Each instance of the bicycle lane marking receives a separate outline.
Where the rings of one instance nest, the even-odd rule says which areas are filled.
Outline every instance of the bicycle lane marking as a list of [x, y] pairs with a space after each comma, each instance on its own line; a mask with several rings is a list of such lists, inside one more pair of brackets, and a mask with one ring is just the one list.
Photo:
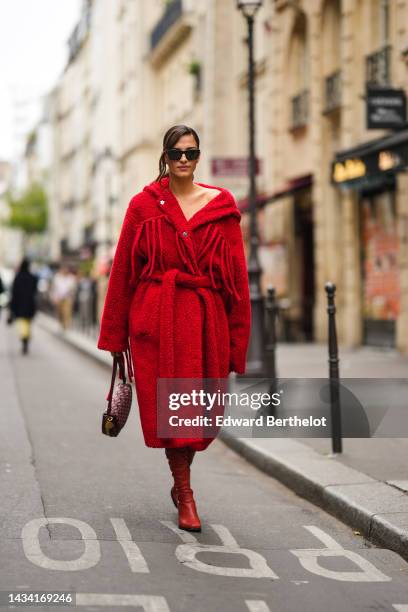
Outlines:
[[165, 598], [161, 596], [148, 595], [130, 594], [117, 594], [95, 593], [76, 593], [76, 606], [122, 606], [142, 608], [144, 612], [170, 612], [170, 609]]
[[[392, 578], [384, 574], [371, 563], [356, 552], [349, 550], [343, 548], [339, 543], [317, 526], [303, 526], [324, 544], [327, 548], [319, 549], [295, 549], [289, 551], [294, 555], [298, 557], [300, 563], [307, 571], [325, 578], [341, 581], [356, 582], [387, 582], [392, 580]], [[350, 560], [359, 567], [361, 571], [347, 571], [329, 570], [320, 565], [318, 559], [320, 557], [344, 557]]]
[[[179, 562], [197, 571], [222, 576], [278, 579], [279, 577], [271, 570], [263, 556], [256, 552], [249, 549], [241, 548], [233, 537], [229, 530], [224, 525], [214, 524], [210, 525], [217, 534], [222, 543], [221, 545], [203, 544], [198, 541], [192, 533], [179, 529], [176, 524], [170, 521], [159, 521], [165, 526], [177, 534], [184, 543], [177, 546], [175, 552], [176, 557]], [[241, 568], [210, 565], [201, 561], [196, 558], [199, 552], [226, 553], [244, 555], [248, 560], [251, 568]]]
[[[79, 571], [93, 567], [98, 564], [101, 558], [101, 548], [94, 529], [83, 521], [65, 517], [33, 519], [24, 525], [21, 536], [25, 557], [34, 564], [44, 569], [68, 571]], [[279, 577], [268, 565], [266, 560], [261, 554], [249, 549], [241, 548], [226, 526], [219, 524], [210, 525], [221, 540], [221, 545], [201, 544], [191, 532], [179, 529], [176, 524], [170, 521], [159, 521], [166, 527], [179, 536], [183, 543], [176, 547], [175, 554], [178, 561], [196, 571], [223, 576], [278, 579]], [[345, 549], [329, 535], [319, 528], [313, 526], [303, 526], [322, 542], [327, 548], [299, 549], [288, 550], [298, 558], [302, 567], [311, 573], [330, 579], [353, 582], [390, 582], [392, 578], [384, 574], [371, 563], [356, 552]], [[78, 558], [70, 560], [55, 560], [44, 554], [39, 541], [39, 531], [41, 527], [51, 524], [68, 524], [78, 529], [84, 542], [85, 550]], [[150, 573], [149, 568], [140, 549], [133, 540], [124, 520], [119, 518], [110, 518], [118, 540], [125, 554], [132, 572], [141, 573]], [[201, 552], [226, 553], [242, 555], [248, 559], [250, 568], [243, 568], [219, 566], [202, 562], [196, 556]], [[347, 571], [329, 570], [319, 564], [319, 557], [345, 557], [359, 567], [361, 571]]]

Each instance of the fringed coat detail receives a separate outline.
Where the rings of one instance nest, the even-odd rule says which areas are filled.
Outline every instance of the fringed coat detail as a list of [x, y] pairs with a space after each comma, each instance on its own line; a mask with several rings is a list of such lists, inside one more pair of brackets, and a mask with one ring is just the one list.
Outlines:
[[201, 183], [197, 185], [218, 189], [219, 193], [187, 220], [177, 200], [169, 188], [169, 177], [163, 177], [160, 182], [153, 181], [131, 199], [124, 218], [110, 273], [97, 345], [99, 349], [125, 353], [130, 374], [134, 376], [142, 428], [146, 445], [150, 447], [173, 447], [189, 445], [198, 450], [204, 450], [214, 438], [161, 438], [157, 436], [157, 378], [226, 378], [231, 371], [244, 374], [250, 329], [250, 307], [248, 277], [240, 222], [241, 214], [230, 190]]

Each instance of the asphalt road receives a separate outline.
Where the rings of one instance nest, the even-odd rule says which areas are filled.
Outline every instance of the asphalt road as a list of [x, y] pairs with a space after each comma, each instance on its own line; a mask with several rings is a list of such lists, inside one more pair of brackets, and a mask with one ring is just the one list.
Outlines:
[[[392, 611], [408, 612], [408, 564], [392, 551], [375, 547], [333, 517], [299, 497], [243, 460], [217, 440], [205, 452], [195, 454], [192, 483], [203, 528], [197, 535], [178, 530], [176, 512], [169, 495], [171, 477], [163, 449], [145, 448], [141, 432], [136, 402], [125, 428], [118, 438], [108, 438], [99, 431], [110, 379], [109, 370], [35, 326], [32, 353], [22, 357], [14, 331], [0, 322], [0, 417], [1, 496], [0, 501], [0, 602], [4, 604], [8, 591], [75, 592], [76, 606], [84, 610], [111, 610], [134, 609], [152, 612], [296, 612]], [[56, 610], [62, 607], [53, 605], [36, 610]]]

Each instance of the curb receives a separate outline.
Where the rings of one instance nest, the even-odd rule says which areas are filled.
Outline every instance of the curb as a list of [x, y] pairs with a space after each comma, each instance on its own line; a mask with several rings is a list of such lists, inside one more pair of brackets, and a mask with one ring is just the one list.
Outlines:
[[[408, 562], [408, 494], [403, 490], [372, 478], [337, 461], [335, 455], [326, 456], [297, 441], [285, 438], [277, 439], [247, 439], [234, 437], [225, 429], [220, 431], [219, 438], [229, 447], [259, 469], [274, 478], [299, 495], [333, 515], [350, 527], [358, 531], [368, 540], [375, 544], [392, 550]], [[112, 362], [110, 354], [92, 345], [92, 341], [79, 332], [68, 330], [62, 333], [57, 322], [51, 317], [40, 312], [37, 321], [39, 326], [89, 356], [110, 367]]]
[[[220, 432], [219, 437], [229, 447], [259, 469], [277, 480], [300, 496], [317, 505], [363, 535], [368, 540], [375, 544], [393, 550], [408, 562], [408, 495], [404, 492], [335, 461], [335, 459], [321, 455], [313, 449], [295, 441], [284, 439], [274, 441], [277, 447], [275, 452], [262, 448], [262, 441], [248, 439], [236, 438], [224, 430]], [[264, 439], [263, 444], [270, 443], [271, 439]]]

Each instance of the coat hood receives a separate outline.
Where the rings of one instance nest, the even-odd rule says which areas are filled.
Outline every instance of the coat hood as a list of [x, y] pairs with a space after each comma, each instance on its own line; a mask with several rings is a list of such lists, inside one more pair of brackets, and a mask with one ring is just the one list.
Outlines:
[[[198, 182], [196, 184], [204, 187], [217, 189], [221, 192], [216, 196], [194, 214], [187, 223], [194, 227], [228, 216], [234, 216], [240, 220], [241, 214], [238, 208], [234, 197], [228, 189]], [[162, 208], [163, 212], [172, 213], [177, 212], [184, 216], [181, 208], [177, 200], [169, 187], [169, 177], [165, 176], [159, 181], [154, 181], [150, 183], [143, 188], [143, 192], [149, 194], [159, 205], [169, 203], [169, 207], [163, 206]]]

